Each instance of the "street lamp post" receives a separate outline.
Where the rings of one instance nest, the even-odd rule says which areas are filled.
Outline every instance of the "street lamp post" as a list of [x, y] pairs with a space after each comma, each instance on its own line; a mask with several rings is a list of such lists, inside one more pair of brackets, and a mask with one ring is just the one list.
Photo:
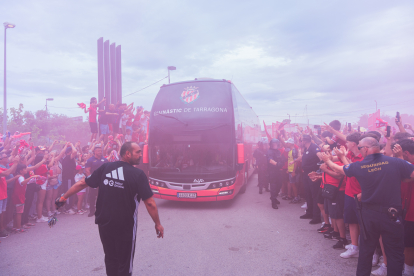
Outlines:
[[170, 70], [176, 70], [176, 67], [174, 66], [169, 66], [167, 67], [168, 71], [168, 75], [169, 85], [170, 83]]
[[52, 101], [55, 99], [51, 98], [47, 98], [46, 101], [46, 113], [47, 111], [47, 103], [48, 101]]
[[7, 28], [14, 28], [15, 26], [15, 24], [4, 22], [3, 24], [5, 28], [4, 35], [4, 101], [3, 120], [3, 133], [6, 133], [7, 129], [7, 111], [6, 92], [6, 32]]

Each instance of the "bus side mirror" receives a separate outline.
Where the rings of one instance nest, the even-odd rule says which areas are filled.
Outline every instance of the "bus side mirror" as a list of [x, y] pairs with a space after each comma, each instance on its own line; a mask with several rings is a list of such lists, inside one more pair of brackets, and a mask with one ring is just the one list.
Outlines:
[[237, 163], [239, 164], [243, 164], [245, 163], [244, 148], [244, 144], [240, 144], [242, 143], [238, 144], [237, 145]]
[[148, 145], [144, 145], [143, 148], [143, 162], [144, 164], [148, 164], [149, 162], [148, 149]]

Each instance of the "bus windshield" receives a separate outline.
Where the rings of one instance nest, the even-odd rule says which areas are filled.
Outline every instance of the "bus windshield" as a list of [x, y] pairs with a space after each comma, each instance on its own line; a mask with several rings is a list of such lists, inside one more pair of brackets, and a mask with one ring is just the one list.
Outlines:
[[233, 154], [233, 150], [230, 143], [204, 143], [202, 144], [196, 141], [182, 141], [171, 144], [165, 144], [153, 145], [150, 150], [151, 169], [161, 172], [180, 174], [211, 174], [227, 172], [232, 170], [234, 161]]

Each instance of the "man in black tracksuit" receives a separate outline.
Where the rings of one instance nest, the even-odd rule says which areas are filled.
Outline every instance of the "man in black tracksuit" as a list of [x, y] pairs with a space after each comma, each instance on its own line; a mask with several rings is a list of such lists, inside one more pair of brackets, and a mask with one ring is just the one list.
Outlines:
[[272, 204], [272, 208], [278, 209], [277, 204], [281, 204], [277, 199], [278, 194], [281, 188], [283, 181], [283, 175], [282, 168], [287, 160], [281, 153], [278, 149], [280, 146], [280, 142], [276, 139], [272, 139], [270, 142], [270, 148], [267, 153], [268, 167], [269, 180], [270, 184], [270, 189], [271, 197], [270, 197]]
[[141, 149], [137, 143], [133, 142], [125, 142], [120, 151], [121, 161], [103, 164], [85, 179], [78, 182], [67, 192], [60, 198], [55, 201], [57, 207], [61, 207], [65, 202], [68, 197], [89, 186], [93, 188], [99, 187], [98, 196], [96, 206], [96, 214], [95, 223], [98, 224], [99, 232], [105, 255], [105, 262], [107, 275], [114, 276], [132, 275], [133, 262], [135, 247], [137, 224], [138, 205], [142, 199], [148, 211], [155, 224], [155, 227], [158, 238], [163, 237], [164, 229], [160, 223], [158, 212], [147, 178], [143, 171], [133, 166], [139, 164], [139, 160], [142, 155]]

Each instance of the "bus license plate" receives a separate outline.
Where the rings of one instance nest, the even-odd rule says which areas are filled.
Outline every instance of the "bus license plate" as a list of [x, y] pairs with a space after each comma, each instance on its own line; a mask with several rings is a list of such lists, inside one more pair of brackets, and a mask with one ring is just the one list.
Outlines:
[[177, 193], [177, 197], [180, 198], [195, 198], [197, 197], [197, 193]]

